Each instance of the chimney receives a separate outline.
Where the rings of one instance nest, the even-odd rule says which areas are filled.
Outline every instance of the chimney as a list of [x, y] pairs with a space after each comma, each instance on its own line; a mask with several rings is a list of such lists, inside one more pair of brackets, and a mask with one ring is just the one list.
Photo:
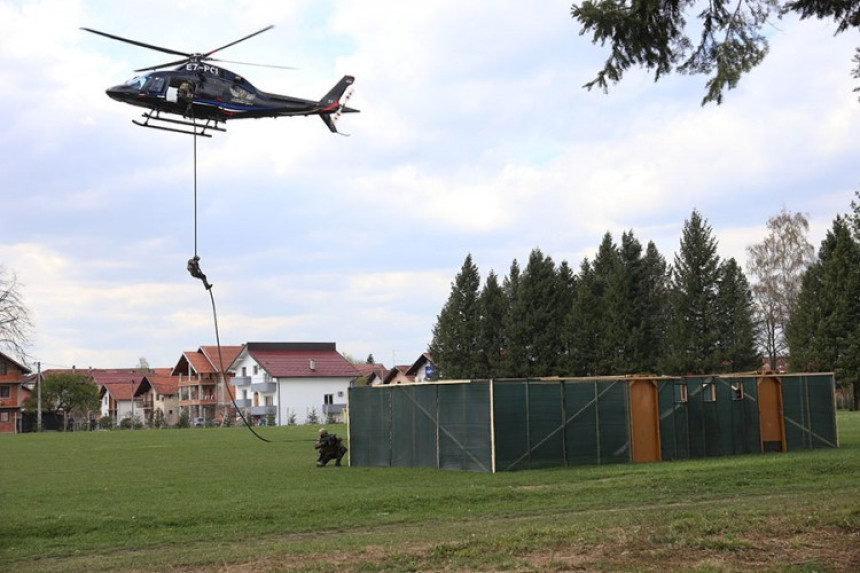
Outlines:
[[316, 369], [316, 363], [314, 359], [310, 359], [309, 362], [309, 364], [310, 370], [315, 371]]

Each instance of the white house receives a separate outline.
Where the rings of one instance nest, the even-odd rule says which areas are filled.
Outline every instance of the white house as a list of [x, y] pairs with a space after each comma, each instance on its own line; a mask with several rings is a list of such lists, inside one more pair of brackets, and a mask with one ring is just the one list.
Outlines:
[[320, 421], [324, 422], [330, 414], [342, 420], [342, 413], [346, 406], [349, 383], [360, 374], [353, 365], [337, 352], [335, 343], [319, 342], [250, 342], [245, 344], [228, 369], [236, 374], [230, 382], [234, 386], [237, 406], [256, 421], [272, 416], [276, 425], [287, 425], [293, 416], [297, 424], [306, 423], [310, 414], [315, 413]]

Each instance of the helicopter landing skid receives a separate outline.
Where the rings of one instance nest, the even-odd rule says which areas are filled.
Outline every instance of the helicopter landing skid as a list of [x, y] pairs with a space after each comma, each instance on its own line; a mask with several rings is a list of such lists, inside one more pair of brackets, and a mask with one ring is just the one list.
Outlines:
[[[143, 122], [136, 120], [132, 120], [133, 124], [143, 127], [192, 135], [210, 138], [213, 136], [206, 131], [226, 132], [226, 128], [219, 126], [219, 120], [206, 119], [204, 123], [200, 123], [163, 117], [157, 111], [144, 113], [141, 117], [146, 118]], [[155, 124], [159, 122], [187, 127], [192, 129], [184, 129]]]

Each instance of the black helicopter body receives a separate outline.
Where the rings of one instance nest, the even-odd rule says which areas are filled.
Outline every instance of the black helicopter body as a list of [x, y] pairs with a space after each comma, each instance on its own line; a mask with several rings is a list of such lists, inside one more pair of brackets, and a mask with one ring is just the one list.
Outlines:
[[[235, 119], [318, 115], [332, 132], [339, 133], [335, 124], [342, 113], [355, 113], [359, 110], [345, 106], [350, 94], [343, 95], [354, 81], [354, 76], [344, 76], [320, 101], [264, 92], [256, 88], [243, 76], [208, 62], [217, 61], [210, 54], [270, 29], [270, 26], [246, 37], [204, 54], [189, 54], [155, 46], [86, 28], [84, 30], [113, 39], [164, 52], [185, 56], [183, 60], [137, 70], [146, 73], [106, 90], [107, 95], [117, 101], [148, 109], [142, 122], [133, 120], [136, 125], [209, 137], [208, 130], [225, 131], [220, 123]], [[156, 122], [182, 125], [187, 129], [166, 127]], [[163, 116], [162, 114], [181, 116], [182, 120]], [[174, 70], [160, 69], [177, 64]]]

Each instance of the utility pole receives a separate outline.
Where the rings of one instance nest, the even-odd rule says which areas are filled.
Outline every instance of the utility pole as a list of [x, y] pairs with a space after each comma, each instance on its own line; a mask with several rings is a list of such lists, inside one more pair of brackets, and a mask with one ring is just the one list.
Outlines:
[[37, 389], [37, 432], [42, 432], [42, 404], [41, 393], [42, 389], [41, 378], [41, 366], [40, 362], [37, 362], [37, 377], [36, 381]]

